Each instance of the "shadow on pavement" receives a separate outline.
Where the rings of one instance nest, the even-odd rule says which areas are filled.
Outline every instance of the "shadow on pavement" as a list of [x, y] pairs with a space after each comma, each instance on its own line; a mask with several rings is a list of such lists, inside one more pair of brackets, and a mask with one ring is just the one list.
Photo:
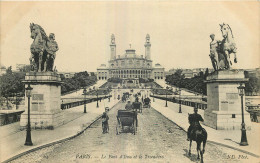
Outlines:
[[183, 155], [188, 158], [193, 162], [198, 162], [199, 160], [197, 158], [197, 154], [195, 154], [191, 153], [191, 156], [189, 156], [188, 151], [187, 149], [182, 149], [185, 151], [185, 155], [184, 153]]
[[228, 140], [235, 143], [239, 145], [240, 143], [228, 138], [227, 138], [223, 140]]

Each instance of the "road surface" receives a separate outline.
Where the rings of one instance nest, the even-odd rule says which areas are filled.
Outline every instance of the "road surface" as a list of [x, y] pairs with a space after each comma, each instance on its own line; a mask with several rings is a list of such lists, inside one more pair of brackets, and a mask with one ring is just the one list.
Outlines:
[[[110, 131], [106, 134], [102, 134], [101, 124], [101, 120], [96, 121], [94, 124], [81, 135], [71, 140], [58, 144], [30, 153], [15, 160], [12, 162], [41, 162], [45, 163], [74, 162], [171, 162], [198, 162], [196, 152], [196, 144], [194, 141], [192, 148], [192, 155], [188, 157], [188, 149], [189, 143], [186, 139], [186, 133], [171, 121], [167, 119], [159, 113], [153, 109], [144, 109], [143, 112], [138, 114], [138, 122], [139, 124], [136, 135], [129, 133], [122, 133], [116, 136], [116, 116], [117, 110], [123, 108], [125, 104], [123, 103], [115, 106], [109, 113], [109, 123]], [[204, 162], [247, 162], [250, 156], [228, 148], [208, 143], [206, 146], [206, 151], [204, 155]]]

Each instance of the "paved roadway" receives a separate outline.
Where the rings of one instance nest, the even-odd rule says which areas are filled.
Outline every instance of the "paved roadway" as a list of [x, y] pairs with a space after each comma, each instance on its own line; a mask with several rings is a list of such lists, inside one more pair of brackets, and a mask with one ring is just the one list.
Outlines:
[[[110, 118], [109, 120], [110, 132], [107, 134], [102, 134], [101, 127], [101, 120], [96, 121], [94, 124], [81, 135], [71, 140], [45, 148], [28, 154], [19, 158], [13, 162], [44, 162], [48, 163], [71, 162], [181, 162], [179, 163], [188, 162], [198, 162], [196, 155], [196, 146], [193, 142], [192, 153], [190, 157], [187, 155], [189, 142], [186, 141], [186, 133], [173, 123], [157, 112], [153, 109], [144, 109], [142, 114], [138, 114], [138, 121], [139, 125], [136, 136], [131, 133], [121, 133], [120, 135], [116, 135], [116, 116], [117, 110], [123, 108], [125, 104], [121, 103], [120, 105], [116, 105], [108, 114]], [[248, 160], [246, 158], [240, 159], [238, 155], [244, 156], [245, 154], [239, 152], [231, 149], [209, 143], [206, 146], [206, 151], [204, 157], [204, 162], [244, 162]]]

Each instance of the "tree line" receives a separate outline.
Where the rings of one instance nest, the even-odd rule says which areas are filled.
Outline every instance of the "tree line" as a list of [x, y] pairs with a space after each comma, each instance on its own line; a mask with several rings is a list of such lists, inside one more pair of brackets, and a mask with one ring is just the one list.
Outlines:
[[[183, 74], [181, 69], [178, 69], [174, 74], [166, 76], [166, 80], [165, 80], [168, 84], [176, 86], [176, 87], [185, 88], [192, 91], [206, 95], [207, 95], [207, 90], [206, 83], [204, 82], [209, 74], [209, 72], [207, 68], [205, 72], [200, 72], [197, 76], [190, 78], [185, 78], [185, 75]], [[245, 83], [245, 89], [246, 95], [259, 95], [260, 86], [260, 82], [259, 78], [255, 75], [249, 75], [248, 71], [245, 71], [244, 74], [245, 74], [245, 78], [248, 78], [249, 81]]]
[[[6, 73], [0, 76], [0, 88], [1, 106], [4, 100], [7, 104], [10, 97], [18, 96], [23, 97], [24, 97], [25, 93], [25, 90], [24, 83], [21, 82], [25, 79], [26, 72], [30, 72], [30, 68], [29, 66], [25, 66], [20, 69], [16, 72], [12, 71], [12, 67], [11, 66], [6, 69]], [[61, 94], [65, 93], [79, 89], [83, 87], [91, 85], [96, 83], [97, 79], [93, 72], [90, 76], [87, 71], [83, 71], [85, 72], [80, 72], [75, 74], [74, 77], [70, 78], [65, 78], [65, 77], [62, 73], [61, 76], [60, 74], [62, 83], [61, 86]]]
[[185, 75], [181, 72], [184, 72], [180, 69], [178, 69], [174, 74], [166, 76], [166, 78], [165, 80], [168, 84], [176, 86], [176, 87], [185, 88], [192, 91], [206, 95], [206, 84], [204, 81], [208, 75], [208, 68], [205, 72], [201, 72], [196, 76], [192, 78], [185, 78]]
[[65, 78], [65, 77], [62, 73], [61, 75], [61, 79], [63, 83], [62, 82], [61, 88], [61, 92], [62, 94], [79, 89], [83, 87], [86, 87], [95, 84], [97, 80], [96, 76], [93, 74], [89, 75], [87, 71], [83, 71], [85, 72], [80, 72], [75, 74], [74, 77], [70, 78]]

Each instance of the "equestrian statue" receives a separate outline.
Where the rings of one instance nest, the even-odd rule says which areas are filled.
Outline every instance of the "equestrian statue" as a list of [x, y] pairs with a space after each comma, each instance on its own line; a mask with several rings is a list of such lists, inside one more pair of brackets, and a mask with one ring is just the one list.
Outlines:
[[230, 59], [230, 55], [233, 54], [234, 54], [234, 62], [237, 63], [237, 59], [236, 54], [237, 50], [233, 35], [232, 30], [228, 24], [222, 23], [224, 24], [220, 24], [223, 40], [221, 41], [216, 41], [215, 39], [215, 35], [213, 34], [209, 35], [212, 40], [210, 43], [210, 55], [209, 55], [212, 62], [213, 67], [215, 71], [220, 70], [224, 70], [224, 69], [228, 70], [232, 68], [232, 63]]
[[54, 61], [56, 57], [56, 52], [59, 50], [57, 42], [55, 41], [55, 37], [54, 33], [50, 33], [49, 38], [46, 34], [43, 28], [39, 25], [32, 23], [30, 25], [31, 34], [31, 38], [34, 40], [30, 47], [31, 53], [30, 61], [31, 71], [38, 72], [44, 72], [53, 71]]

